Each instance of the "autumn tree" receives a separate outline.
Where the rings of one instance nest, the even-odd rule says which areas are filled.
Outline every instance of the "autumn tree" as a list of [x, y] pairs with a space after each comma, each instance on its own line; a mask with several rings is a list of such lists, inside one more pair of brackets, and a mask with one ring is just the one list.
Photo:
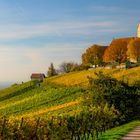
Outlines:
[[124, 40], [113, 40], [108, 48], [105, 50], [103, 58], [104, 62], [110, 62], [114, 61], [120, 63], [125, 62], [127, 58], [127, 53], [126, 55], [127, 50], [127, 46], [128, 42]]
[[48, 69], [47, 75], [50, 77], [50, 76], [54, 76], [57, 75], [56, 71], [54, 67], [53, 63], [51, 63]]
[[137, 38], [133, 40], [128, 44], [127, 49], [127, 56], [132, 60], [137, 61], [138, 59], [139, 56], [140, 58], [140, 38]]
[[87, 48], [85, 53], [82, 54], [82, 64], [86, 66], [94, 65], [98, 65], [102, 64], [103, 56], [104, 51], [106, 47], [101, 46], [96, 44], [92, 45], [91, 47]]

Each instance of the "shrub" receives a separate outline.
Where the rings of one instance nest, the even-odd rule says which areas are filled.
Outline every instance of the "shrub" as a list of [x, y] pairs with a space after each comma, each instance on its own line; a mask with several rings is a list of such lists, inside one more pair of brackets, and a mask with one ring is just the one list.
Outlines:
[[106, 75], [104, 75], [100, 72], [95, 74], [99, 77], [96, 79], [94, 79], [89, 77], [90, 93], [90, 97], [91, 95], [92, 99], [91, 101], [93, 105], [98, 105], [102, 106], [107, 103], [109, 106], [110, 108], [113, 104], [115, 108], [116, 109], [120, 112], [121, 116], [121, 119], [123, 119], [123, 121], [128, 121], [133, 119], [139, 116], [140, 103], [139, 98], [140, 100], [140, 94], [138, 94], [138, 87], [134, 85], [135, 86], [130, 86], [122, 81], [119, 81]]

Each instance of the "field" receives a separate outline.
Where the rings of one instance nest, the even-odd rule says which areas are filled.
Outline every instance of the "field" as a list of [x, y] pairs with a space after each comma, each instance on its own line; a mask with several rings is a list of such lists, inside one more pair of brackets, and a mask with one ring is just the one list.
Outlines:
[[140, 80], [139, 71], [140, 73], [140, 67], [135, 67], [137, 68], [127, 69], [128, 70], [122, 69], [94, 69], [77, 72], [67, 73], [69, 74], [64, 74], [48, 78], [46, 78], [42, 84], [39, 87], [35, 82], [31, 81], [17, 85], [14, 85], [8, 88], [1, 90], [0, 91], [0, 112], [1, 116], [6, 116], [11, 122], [14, 120], [21, 121], [22, 118], [26, 118], [31, 119], [38, 118], [50, 120], [53, 117], [57, 117], [74, 116], [79, 115], [83, 108], [83, 102], [82, 102], [87, 94], [88, 90], [87, 91], [88, 85], [88, 77], [90, 77], [97, 78], [96, 73], [97, 73], [101, 72], [105, 74], [126, 82], [130, 85], [135, 83], [135, 82]]
[[80, 108], [81, 106], [80, 104], [83, 98], [86, 93], [86, 90], [85, 90], [88, 85], [88, 78], [86, 77], [92, 77], [96, 78], [96, 77], [95, 73], [102, 72], [106, 74], [116, 78], [119, 80], [123, 80], [129, 83], [130, 84], [134, 83], [136, 81], [140, 80], [139, 71], [140, 73], [140, 67], [136, 67], [138, 68], [127, 69], [129, 70], [117, 69], [100, 69], [83, 71], [70, 73], [68, 74], [64, 74], [49, 78], [46, 78], [44, 82], [42, 83], [40, 87], [39, 87], [35, 84], [34, 83], [29, 81], [29, 82], [18, 85], [15, 85], [8, 88], [0, 91], [0, 112], [1, 114], [13, 117], [20, 117], [25, 116], [29, 117], [36, 116], [42, 116], [46, 115], [48, 116], [61, 114], [73, 114], [79, 112], [80, 112]]
[[[4, 95], [0, 97], [0, 113], [7, 116], [15, 117], [29, 117], [38, 116], [46, 114], [47, 115], [51, 114], [55, 115], [69, 113], [72, 111], [70, 110], [77, 110], [78, 108], [77, 104], [81, 105], [80, 104], [80, 102], [84, 93], [84, 90], [82, 90], [76, 87], [70, 88], [54, 87], [50, 85], [44, 86], [43, 84], [39, 87], [34, 87], [35, 85], [33, 87], [29, 86], [26, 90], [24, 88], [24, 92], [22, 89], [15, 91], [17, 92], [11, 92], [9, 95], [9, 92]], [[14, 88], [17, 89], [16, 87], [12, 87], [11, 89], [13, 90]], [[10, 89], [6, 90], [9, 91]], [[25, 83], [24, 87], [26, 85]]]
[[61, 75], [47, 79], [47, 80], [51, 82], [59, 85], [72, 86], [88, 86], [88, 78], [86, 77], [91, 77], [96, 78], [95, 72], [96, 73], [103, 72], [105, 74], [115, 78], [119, 80], [124, 80], [124, 81], [129, 83], [130, 84], [134, 84], [135, 82], [140, 80], [139, 71], [140, 73], [140, 67], [135, 67], [137, 68], [125, 69], [104, 69], [98, 68], [94, 70], [94, 69], [87, 70], [78, 72], [75, 72], [68, 74]]

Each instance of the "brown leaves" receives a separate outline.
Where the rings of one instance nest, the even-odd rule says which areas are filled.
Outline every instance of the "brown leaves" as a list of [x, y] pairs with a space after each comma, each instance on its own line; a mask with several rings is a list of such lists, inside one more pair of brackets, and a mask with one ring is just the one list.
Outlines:
[[129, 58], [135, 60], [133, 61], [137, 61], [137, 60], [140, 55], [140, 38], [137, 38], [133, 40], [128, 44], [127, 48], [128, 50], [127, 49], [127, 54]]
[[103, 58], [104, 62], [116, 61], [117, 62], [121, 63], [125, 61], [127, 57], [126, 53], [127, 51], [127, 42], [122, 40], [114, 40], [110, 45], [105, 51]]
[[86, 51], [82, 56], [82, 64], [85, 65], [90, 65], [88, 66], [93, 65], [98, 65], [99, 63], [99, 66], [102, 62], [102, 58], [104, 51], [106, 47], [95, 44], [90, 47], [86, 49]]

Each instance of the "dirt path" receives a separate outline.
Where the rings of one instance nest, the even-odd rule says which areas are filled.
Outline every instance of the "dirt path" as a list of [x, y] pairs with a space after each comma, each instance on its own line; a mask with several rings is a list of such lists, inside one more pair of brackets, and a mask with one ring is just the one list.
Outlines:
[[122, 138], [121, 140], [140, 140], [140, 126], [138, 126], [135, 128]]

